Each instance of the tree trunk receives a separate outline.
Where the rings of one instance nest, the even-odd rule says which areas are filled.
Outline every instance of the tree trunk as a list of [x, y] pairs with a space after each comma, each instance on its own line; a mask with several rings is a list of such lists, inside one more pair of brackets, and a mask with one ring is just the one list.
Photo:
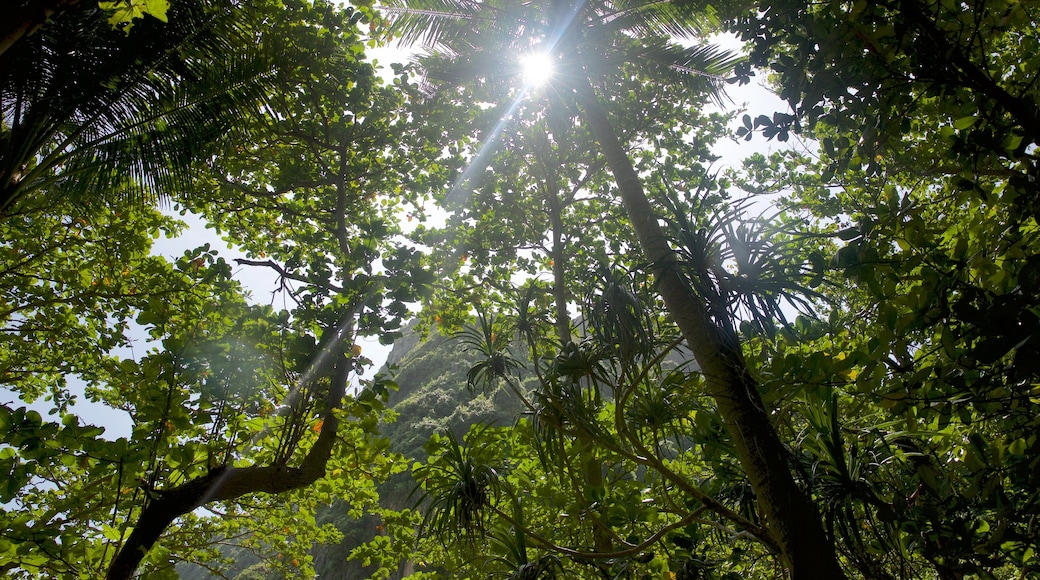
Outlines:
[[746, 367], [739, 341], [734, 333], [718, 326], [707, 315], [707, 303], [695, 294], [683, 275], [631, 161], [618, 138], [588, 79], [579, 79], [577, 90], [585, 121], [599, 144], [617, 184], [622, 202], [628, 214], [645, 257], [652, 266], [658, 289], [671, 316], [679, 328], [700, 366], [709, 391], [733, 441], [738, 458], [755, 492], [760, 514], [780, 548], [782, 562], [794, 580], [817, 580], [846, 578], [836, 558], [833, 545], [824, 532], [815, 508], [794, 480], [790, 468], [789, 455], [770, 420], [753, 378]]
[[[552, 290], [555, 309], [555, 327], [561, 347], [572, 341], [571, 322], [568, 309], [569, 299], [568, 285], [566, 280], [567, 250], [564, 240], [565, 228], [563, 221], [564, 203], [560, 195], [559, 177], [552, 161], [539, 156], [539, 152], [548, 154], [552, 145], [543, 133], [537, 147], [536, 154], [543, 169], [542, 184], [543, 194], [549, 209], [551, 228], [551, 244], [550, 251], [554, 284]], [[595, 498], [589, 496], [589, 490], [602, 490], [604, 486], [603, 461], [595, 454], [595, 442], [587, 435], [578, 434], [577, 444], [583, 488], [577, 492], [583, 499], [583, 503], [589, 510], [596, 502]], [[613, 551], [612, 542], [600, 513], [588, 513], [592, 526], [593, 545], [596, 552], [609, 553]]]
[[[13, 10], [2, 18], [3, 22], [0, 26], [0, 56], [4, 53], [21, 39], [32, 34], [51, 18], [55, 15], [78, 3], [80, 0], [34, 0], [19, 8]], [[13, 3], [17, 0], [5, 0], [9, 3]]]
[[341, 406], [352, 366], [341, 345], [344, 332], [336, 332], [334, 342], [326, 348], [330, 350], [334, 374], [326, 402], [321, 430], [314, 444], [298, 467], [282, 465], [260, 466], [242, 468], [224, 467], [213, 469], [205, 476], [168, 490], [157, 491], [142, 511], [132, 532], [110, 565], [106, 578], [112, 580], [130, 579], [145, 556], [168, 526], [177, 518], [211, 502], [233, 500], [247, 494], [258, 493], [282, 493], [310, 485], [325, 475], [325, 469], [336, 441], [339, 421], [333, 412]]
[[556, 312], [555, 324], [557, 335], [562, 346], [571, 341], [571, 321], [568, 310], [568, 296], [565, 267], [566, 263], [566, 246], [563, 240], [563, 234], [562, 209], [558, 191], [554, 189], [546, 194], [550, 210], [551, 230], [552, 243], [550, 251], [554, 284], [553, 289], [554, 304]]

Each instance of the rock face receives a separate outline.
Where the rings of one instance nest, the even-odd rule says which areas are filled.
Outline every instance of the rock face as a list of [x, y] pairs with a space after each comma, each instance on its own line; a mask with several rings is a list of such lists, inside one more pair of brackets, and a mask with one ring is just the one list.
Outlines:
[[[414, 321], [405, 327], [402, 336], [395, 341], [385, 363], [381, 372], [385, 373], [388, 368], [399, 365], [402, 359], [424, 340], [417, 331], [417, 325]], [[443, 338], [438, 335], [434, 333], [434, 338]]]
[[[467, 389], [466, 374], [476, 359], [464, 351], [459, 343], [432, 330], [424, 340], [411, 324], [402, 337], [395, 342], [382, 373], [392, 377], [399, 389], [391, 393], [388, 405], [397, 415], [396, 421], [381, 426], [381, 432], [391, 441], [391, 449], [406, 456], [412, 462], [426, 460], [424, 445], [434, 433], [451, 430], [461, 437], [473, 424], [509, 425], [521, 410], [520, 403], [502, 389], [489, 393], [472, 393]], [[333, 523], [345, 534], [344, 542], [336, 546], [318, 546], [314, 552], [316, 568], [321, 578], [366, 578], [369, 574], [357, 562], [344, 562], [353, 546], [372, 540], [371, 535], [358, 530], [374, 530], [376, 521], [350, 519], [347, 515], [349, 505], [332, 505], [320, 515], [320, 521]], [[409, 473], [403, 473], [382, 484], [379, 492], [382, 505], [394, 509], [413, 507], [420, 494], [413, 494], [416, 485]]]
[[[431, 331], [429, 338], [421, 343], [413, 338], [404, 344], [412, 346], [397, 359], [397, 369], [391, 373], [400, 388], [390, 395], [389, 407], [399, 415], [395, 421], [384, 426], [382, 431], [391, 441], [393, 450], [415, 459], [424, 460], [423, 444], [435, 433], [450, 429], [461, 435], [473, 424], [499, 424], [512, 422], [521, 407], [506, 392], [499, 390], [489, 393], [472, 393], [467, 389], [466, 374], [477, 359], [462, 350], [458, 342]], [[395, 360], [397, 349], [396, 343], [388, 362]]]

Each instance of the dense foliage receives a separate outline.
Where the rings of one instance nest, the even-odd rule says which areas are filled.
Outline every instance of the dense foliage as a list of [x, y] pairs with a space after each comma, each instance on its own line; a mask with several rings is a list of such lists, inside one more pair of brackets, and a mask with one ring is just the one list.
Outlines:
[[[246, 578], [337, 574], [348, 557], [376, 577], [513, 578], [1025, 578], [1037, 573], [1040, 507], [1040, 228], [1037, 224], [1040, 132], [1036, 2], [916, 0], [825, 2], [549, 2], [410, 0], [342, 7], [321, 1], [23, 2], [0, 34], [0, 568], [10, 577], [174, 577], [182, 563]], [[358, 337], [393, 342], [416, 313], [419, 332], [445, 333], [411, 350], [396, 379], [407, 389], [393, 398], [391, 381], [357, 379], [367, 365]], [[152, 251], [155, 239], [184, 232], [170, 208], [197, 215], [243, 253], [231, 262], [206, 244], [168, 260]], [[744, 115], [727, 104], [723, 89], [764, 77], [791, 109], [771, 115]], [[379, 75], [365, 50], [393, 37], [423, 48], [415, 63]], [[713, 148], [722, 139], [791, 145], [720, 170]], [[522, 79], [521, 56], [547, 51], [554, 75], [537, 88]], [[248, 292], [235, 277], [247, 267], [273, 273], [277, 286]], [[711, 35], [728, 29], [746, 44], [743, 58], [711, 45]], [[245, 551], [257, 558], [244, 572], [229, 561]], [[314, 546], [353, 543], [350, 555]]]
[[[339, 531], [315, 521], [315, 508], [339, 499], [364, 507], [375, 500], [374, 482], [405, 466], [375, 433], [386, 390], [378, 384], [359, 390], [355, 376], [367, 364], [354, 342], [359, 335], [393, 336], [406, 303], [415, 301], [425, 282], [409, 251], [388, 246], [397, 218], [385, 196], [410, 168], [396, 139], [410, 131], [401, 113], [402, 93], [384, 87], [363, 57], [365, 43], [358, 26], [366, 11], [306, 3], [253, 3], [248, 8], [184, 2], [170, 12], [171, 25], [139, 23], [127, 31], [107, 31], [103, 13], [86, 5], [55, 20], [54, 28], [81, 26], [80, 35], [44, 30], [4, 54], [4, 167], [18, 166], [12, 150], [38, 162], [25, 177], [9, 172], [4, 222], [4, 403], [2, 410], [4, 493], [3, 570], [13, 576], [128, 577], [136, 570], [151, 577], [170, 576], [177, 561], [196, 561], [220, 569], [219, 543], [234, 542], [262, 554], [286, 574], [309, 574], [311, 544], [338, 539]], [[154, 237], [180, 232], [178, 222], [140, 203], [157, 194], [206, 215], [248, 254], [241, 260], [277, 270], [287, 299], [283, 311], [250, 302], [228, 262], [206, 245], [171, 261], [149, 254]], [[28, 79], [31, 57], [53, 55], [34, 63], [48, 74]], [[104, 426], [94, 427], [98, 407], [112, 409]], [[166, 34], [181, 34], [171, 46], [158, 45]], [[34, 135], [36, 149], [25, 151], [26, 134]], [[96, 60], [109, 73], [89, 75]], [[421, 161], [413, 141], [407, 159]], [[242, 70], [242, 82], [223, 71]], [[127, 63], [103, 58], [126, 54]], [[296, 237], [278, 238], [290, 226]]]

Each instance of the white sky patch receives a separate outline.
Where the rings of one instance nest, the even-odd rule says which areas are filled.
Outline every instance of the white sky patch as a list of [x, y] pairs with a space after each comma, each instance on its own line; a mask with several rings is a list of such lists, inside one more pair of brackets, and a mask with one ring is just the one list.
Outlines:
[[[172, 261], [181, 255], [186, 251], [207, 243], [233, 266], [233, 276], [250, 295], [249, 303], [257, 304], [267, 304], [277, 309], [293, 310], [294, 305], [291, 300], [287, 300], [285, 291], [280, 289], [277, 272], [272, 269], [260, 266], [235, 265], [234, 259], [248, 257], [241, 249], [223, 239], [214, 230], [207, 227], [204, 218], [190, 212], [183, 215], [173, 216], [187, 223], [188, 227], [182, 235], [177, 237], [165, 237], [155, 240], [152, 250], [152, 254], [163, 256]], [[353, 378], [351, 388], [359, 389], [358, 379], [369, 379], [373, 377], [384, 362], [392, 346], [379, 344], [378, 337], [358, 337], [357, 343], [362, 349], [363, 355], [373, 361], [373, 366], [369, 368], [360, 376]], [[379, 263], [374, 265], [378, 271], [383, 267]]]

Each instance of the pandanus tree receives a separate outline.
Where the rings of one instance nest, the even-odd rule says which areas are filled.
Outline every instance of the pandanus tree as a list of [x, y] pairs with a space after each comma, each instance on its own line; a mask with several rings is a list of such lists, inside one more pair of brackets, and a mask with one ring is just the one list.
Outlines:
[[597, 141], [646, 261], [651, 265], [657, 289], [703, 372], [707, 389], [722, 416], [740, 462], [755, 492], [757, 509], [767, 529], [767, 543], [775, 547], [782, 562], [793, 578], [838, 578], [845, 577], [810, 499], [793, 478], [791, 456], [770, 420], [770, 413], [760, 398], [756, 379], [746, 364], [733, 319], [696, 288], [682, 268], [659, 221], [661, 215], [645, 193], [643, 183], [611, 117], [621, 101], [605, 81], [607, 72], [636, 62], [642, 74], [687, 85], [690, 89], [720, 93], [724, 76], [734, 64], [734, 58], [712, 47], [682, 46], [675, 38], [698, 39], [715, 20], [711, 7], [689, 3], [623, 2], [552, 2], [548, 6], [514, 2], [462, 2], [416, 1], [388, 3], [392, 34], [408, 44], [421, 42], [432, 48], [430, 79], [435, 81], [449, 70], [457, 81], [486, 79], [518, 68], [512, 59], [533, 49], [547, 52], [556, 70], [551, 82], [553, 107], [570, 107]]
[[[610, 178], [587, 130], [568, 121], [568, 111], [547, 111], [537, 96], [519, 105], [517, 116], [499, 133], [495, 148], [485, 156], [486, 164], [472, 170], [474, 184], [458, 184], [442, 206], [453, 213], [444, 229], [425, 231], [421, 237], [429, 246], [442, 245], [446, 239], [457, 252], [443, 256], [450, 273], [452, 296], [431, 304], [443, 327], [454, 319], [451, 307], [461, 302], [467, 311], [473, 302], [497, 314], [494, 332], [486, 330], [490, 319], [478, 314], [478, 327], [458, 335], [462, 347], [480, 355], [483, 363], [473, 367], [483, 391], [495, 391], [498, 384], [508, 386], [529, 415], [541, 414], [526, 390], [533, 383], [491, 373], [497, 361], [510, 360], [501, 348], [512, 341], [530, 362], [521, 372], [529, 378], [542, 374], [561, 348], [573, 349], [573, 342], [587, 337], [588, 313], [573, 317], [585, 295], [600, 282], [608, 263], [613, 270], [642, 269], [643, 258], [633, 251], [623, 212], [610, 194]], [[631, 92], [626, 102], [643, 104], [628, 111], [623, 122], [626, 141], [653, 140], [658, 150], [685, 161], [672, 163], [674, 171], [691, 183], [705, 176], [710, 156], [702, 143], [714, 140], [720, 118], [687, 112], [703, 95], [684, 95], [679, 87], [647, 84], [632, 78], [617, 85]], [[581, 430], [563, 436], [575, 462], [563, 461], [575, 478], [559, 481], [561, 489], [574, 490], [572, 499], [585, 515], [583, 529], [601, 567], [613, 557], [628, 561], [619, 551], [631, 550], [608, 524], [597, 490], [612, 487], [610, 472], [627, 470], [605, 455], [595, 433]], [[450, 97], [464, 102], [483, 101], [494, 88], [465, 86]], [[663, 179], [665, 172], [650, 150], [640, 152], [638, 162], [657, 179]], [[539, 280], [514, 290], [506, 280], [515, 279], [519, 273]], [[518, 514], [543, 509], [544, 505], [531, 500]], [[573, 530], [569, 541], [582, 546], [582, 535]], [[559, 466], [544, 466], [550, 477], [558, 473]], [[508, 376], [517, 368], [499, 364]], [[469, 259], [459, 266], [458, 254], [463, 252]], [[538, 456], [561, 458], [555, 451]], [[658, 115], [676, 122], [658, 123]], [[468, 287], [474, 288], [467, 295], [459, 291]]]

